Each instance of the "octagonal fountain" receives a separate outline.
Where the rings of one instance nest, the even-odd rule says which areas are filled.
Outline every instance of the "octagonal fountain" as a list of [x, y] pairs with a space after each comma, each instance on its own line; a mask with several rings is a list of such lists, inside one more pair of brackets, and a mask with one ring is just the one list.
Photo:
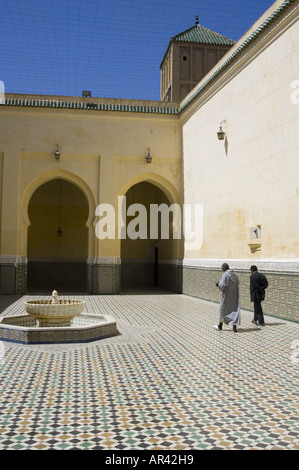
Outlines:
[[87, 313], [83, 312], [86, 304], [84, 300], [64, 299], [58, 299], [58, 295], [57, 291], [53, 291], [51, 299], [26, 301], [24, 304], [27, 315], [11, 316], [3, 317], [0, 321], [0, 340], [3, 340], [25, 344], [77, 343], [94, 341], [119, 334], [116, 325], [116, 321], [110, 316], [105, 314]]

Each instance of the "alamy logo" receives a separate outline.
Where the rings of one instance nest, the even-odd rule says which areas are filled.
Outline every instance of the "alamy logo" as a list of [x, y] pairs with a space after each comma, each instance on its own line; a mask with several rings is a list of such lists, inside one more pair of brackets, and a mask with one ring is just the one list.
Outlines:
[[291, 93], [291, 97], [290, 97], [292, 105], [293, 104], [299, 104], [299, 80], [294, 80], [291, 84], [291, 88], [295, 90]]
[[184, 238], [185, 242], [185, 246], [187, 250], [197, 250], [201, 248], [203, 240], [203, 204], [184, 204], [182, 211], [180, 205], [175, 203], [169, 206], [166, 204], [150, 204], [149, 210], [143, 204], [135, 203], [127, 207], [125, 195], [118, 198], [118, 206], [116, 211], [112, 204], [101, 204], [97, 206], [95, 215], [101, 219], [96, 223], [95, 231], [98, 239], [123, 239], [130, 238], [131, 240], [142, 239], [179, 239]]

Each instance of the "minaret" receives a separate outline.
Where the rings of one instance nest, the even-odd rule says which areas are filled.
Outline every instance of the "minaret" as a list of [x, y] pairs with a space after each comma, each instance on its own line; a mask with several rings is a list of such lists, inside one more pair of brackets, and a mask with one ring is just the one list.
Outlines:
[[178, 102], [184, 99], [187, 95], [217, 63], [236, 42], [228, 38], [210, 30], [200, 25], [198, 15], [195, 16], [195, 25], [171, 38], [161, 64], [161, 101]]

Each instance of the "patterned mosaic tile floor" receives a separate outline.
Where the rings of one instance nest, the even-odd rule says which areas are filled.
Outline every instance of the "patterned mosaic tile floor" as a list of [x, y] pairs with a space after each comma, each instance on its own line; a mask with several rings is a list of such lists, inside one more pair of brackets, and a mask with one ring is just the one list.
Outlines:
[[[256, 329], [251, 322], [251, 312], [242, 311], [242, 323], [237, 334], [228, 326], [221, 333], [213, 328], [218, 318], [218, 305], [183, 295], [161, 295], [153, 293], [149, 295], [90, 296], [76, 296], [86, 300], [88, 312], [108, 313], [116, 319], [122, 335], [87, 344], [51, 345], [31, 346], [0, 342], [0, 450], [152, 450], [251, 449], [256, 450], [299, 449], [298, 402], [299, 337], [299, 324], [265, 316], [266, 326], [262, 329]], [[23, 302], [30, 297], [16, 297], [4, 296], [0, 299], [1, 315], [18, 315], [23, 312]]]

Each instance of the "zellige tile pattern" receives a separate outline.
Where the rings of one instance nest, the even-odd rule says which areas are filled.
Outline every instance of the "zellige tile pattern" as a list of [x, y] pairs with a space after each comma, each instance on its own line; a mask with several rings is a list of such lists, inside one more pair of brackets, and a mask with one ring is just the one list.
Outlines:
[[[85, 450], [123, 450], [278, 449], [299, 449], [298, 402], [298, 380], [299, 360], [293, 347], [298, 339], [299, 324], [267, 316], [264, 329], [256, 329], [251, 322], [252, 314], [242, 310], [242, 323], [237, 334], [228, 326], [221, 333], [213, 327], [218, 321], [218, 304], [182, 295], [152, 293], [143, 295], [76, 296], [86, 301], [86, 311], [100, 314], [107, 313], [116, 319], [121, 335], [86, 344], [34, 345], [22, 345], [5, 342], [0, 342], [0, 450], [19, 450]], [[3, 303], [0, 316], [19, 315], [23, 312], [23, 303], [30, 296], [5, 298], [0, 299]]]

